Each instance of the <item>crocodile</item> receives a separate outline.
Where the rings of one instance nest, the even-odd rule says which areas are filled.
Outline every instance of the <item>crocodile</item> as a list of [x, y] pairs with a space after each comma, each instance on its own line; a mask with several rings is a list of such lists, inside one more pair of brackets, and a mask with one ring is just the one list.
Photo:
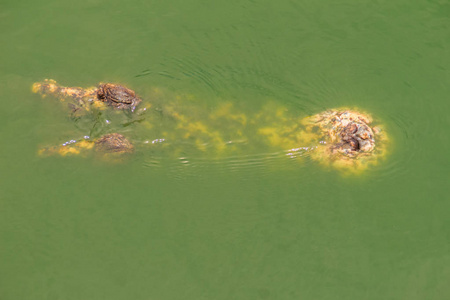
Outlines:
[[[247, 143], [252, 139], [284, 150], [289, 155], [301, 151], [307, 151], [312, 159], [337, 168], [356, 171], [364, 169], [371, 164], [375, 164], [380, 157], [384, 156], [388, 139], [386, 133], [379, 124], [375, 124], [370, 114], [354, 108], [340, 108], [330, 109], [302, 119], [286, 115], [286, 109], [278, 107], [267, 107], [261, 111], [250, 116], [233, 108], [231, 103], [224, 103], [216, 110], [197, 118], [195, 113], [177, 111], [177, 104], [165, 103], [163, 108], [155, 107], [154, 112], [163, 113], [175, 122], [170, 131], [160, 127], [158, 133], [171, 140], [190, 139], [201, 150], [207, 152], [213, 148], [219, 151], [240, 138]], [[140, 115], [153, 104], [149, 103], [143, 108], [136, 110], [143, 100], [134, 91], [122, 85], [111, 83], [100, 83], [97, 87], [85, 88], [60, 86], [56, 81], [49, 79], [32, 85], [32, 91], [45, 97], [50, 95], [63, 101], [68, 101], [72, 114], [81, 115], [94, 111], [109, 109], [126, 112], [132, 115]], [[78, 154], [86, 150], [93, 149], [97, 152], [117, 156], [134, 152], [135, 146], [123, 135], [115, 132], [102, 135], [94, 140], [89, 138], [65, 143], [59, 146], [40, 149], [39, 154], [59, 154], [63, 156], [71, 154]], [[151, 115], [144, 123], [149, 128], [154, 128]], [[227, 132], [223, 131], [224, 126], [228, 131], [233, 132], [232, 140], [227, 140]], [[225, 125], [220, 128], [216, 127], [219, 121]], [[298, 147], [299, 144], [307, 144], [309, 147]], [[202, 118], [214, 125], [209, 127], [206, 121]], [[166, 138], [156, 139], [159, 143]]]

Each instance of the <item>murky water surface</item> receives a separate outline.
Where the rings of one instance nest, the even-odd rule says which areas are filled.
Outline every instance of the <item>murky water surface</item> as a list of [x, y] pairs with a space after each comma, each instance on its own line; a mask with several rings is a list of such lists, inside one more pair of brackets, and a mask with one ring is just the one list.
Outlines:
[[[447, 1], [229, 1], [138, 1], [128, 2], [92, 0], [70, 2], [50, 1], [0, 2], [0, 137], [0, 299], [30, 299], [445, 299], [449, 296], [450, 265], [449, 176], [449, 129], [450, 6]], [[302, 119], [330, 108], [353, 107], [370, 113], [390, 137], [386, 156], [375, 165], [352, 176], [313, 160], [314, 144], [303, 135], [287, 134]], [[64, 102], [31, 93], [32, 83], [52, 77], [62, 85], [89, 87], [101, 82], [118, 82], [135, 90], [144, 100], [141, 106], [149, 110], [139, 119], [104, 109], [73, 119]], [[122, 161], [106, 160], [91, 150], [73, 156], [38, 155], [39, 150], [112, 132], [122, 133], [135, 144], [135, 152]]]

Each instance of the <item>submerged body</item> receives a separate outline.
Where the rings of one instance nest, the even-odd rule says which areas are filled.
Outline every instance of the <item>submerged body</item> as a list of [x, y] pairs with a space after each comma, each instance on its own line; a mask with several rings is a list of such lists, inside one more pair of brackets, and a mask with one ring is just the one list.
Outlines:
[[[385, 153], [387, 137], [379, 126], [374, 126], [372, 119], [369, 115], [347, 108], [333, 109], [305, 118], [298, 118], [289, 114], [287, 110], [279, 106], [267, 105], [256, 113], [245, 113], [235, 108], [232, 103], [226, 102], [211, 111], [200, 113], [189, 104], [189, 109], [179, 109], [186, 106], [185, 101], [180, 105], [179, 99], [162, 99], [154, 109], [148, 110], [156, 100], [148, 104], [145, 108], [135, 111], [141, 100], [133, 91], [123, 86], [109, 83], [101, 84], [96, 88], [87, 89], [62, 87], [52, 80], [33, 84], [33, 91], [44, 95], [52, 95], [62, 100], [68, 99], [73, 113], [83, 114], [95, 110], [109, 109], [129, 112], [131, 116], [145, 114], [139, 121], [153, 139], [151, 145], [157, 143], [170, 148], [171, 152], [181, 155], [193, 147], [202, 153], [230, 155], [248, 148], [259, 149], [261, 145], [274, 151], [284, 151], [288, 155], [307, 152], [312, 159], [339, 169], [352, 172], [358, 172], [377, 162]], [[43, 149], [40, 154], [78, 154], [90, 149], [96, 149], [98, 153], [113, 153], [115, 156], [133, 152], [134, 146], [125, 136], [117, 133], [109, 133], [100, 137]], [[147, 140], [136, 145], [149, 144]], [[157, 89], [151, 99], [156, 99]]]

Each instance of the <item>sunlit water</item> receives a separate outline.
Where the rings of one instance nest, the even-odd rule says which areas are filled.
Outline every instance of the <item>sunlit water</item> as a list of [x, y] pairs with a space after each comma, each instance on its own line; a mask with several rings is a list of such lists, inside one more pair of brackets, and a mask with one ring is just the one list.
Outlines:
[[[450, 42], [448, 38], [450, 7], [447, 1], [394, 1], [390, 2], [324, 1], [226, 1], [114, 2], [92, 1], [65, 2], [49, 1], [0, 3], [0, 106], [0, 174], [0, 299], [392, 299], [447, 299], [450, 274], [448, 203], [449, 93]], [[302, 118], [330, 108], [357, 107], [372, 114], [387, 129], [391, 144], [386, 159], [358, 176], [345, 176], [310, 160], [307, 151], [291, 158], [282, 150], [260, 145], [254, 136], [239, 144], [238, 151], [217, 155], [184, 144], [180, 138], [173, 148], [152, 147], [166, 124], [177, 133], [169, 118], [157, 124], [142, 122], [120, 127], [121, 116], [101, 115], [114, 123], [91, 127], [96, 118], [71, 121], [64, 106], [54, 100], [31, 93], [31, 83], [52, 77], [62, 84], [87, 87], [106, 81], [122, 83], [134, 89], [149, 104], [155, 88], [164, 91], [161, 101], [177, 104], [176, 108], [201, 122], [228, 103], [246, 116], [254, 116], [270, 105], [284, 108], [291, 119]], [[109, 163], [91, 156], [37, 156], [38, 149], [110, 130], [122, 132], [141, 147], [123, 163]], [[220, 132], [233, 132], [225, 123]]]

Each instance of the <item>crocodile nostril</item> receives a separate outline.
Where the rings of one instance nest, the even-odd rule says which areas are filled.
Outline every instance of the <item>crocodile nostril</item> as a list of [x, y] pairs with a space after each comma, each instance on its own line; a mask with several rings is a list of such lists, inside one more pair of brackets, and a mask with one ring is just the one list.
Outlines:
[[360, 149], [360, 146], [358, 140], [357, 140], [353, 138], [349, 139], [348, 143], [349, 143], [352, 149], [352, 150], [356, 151]]

